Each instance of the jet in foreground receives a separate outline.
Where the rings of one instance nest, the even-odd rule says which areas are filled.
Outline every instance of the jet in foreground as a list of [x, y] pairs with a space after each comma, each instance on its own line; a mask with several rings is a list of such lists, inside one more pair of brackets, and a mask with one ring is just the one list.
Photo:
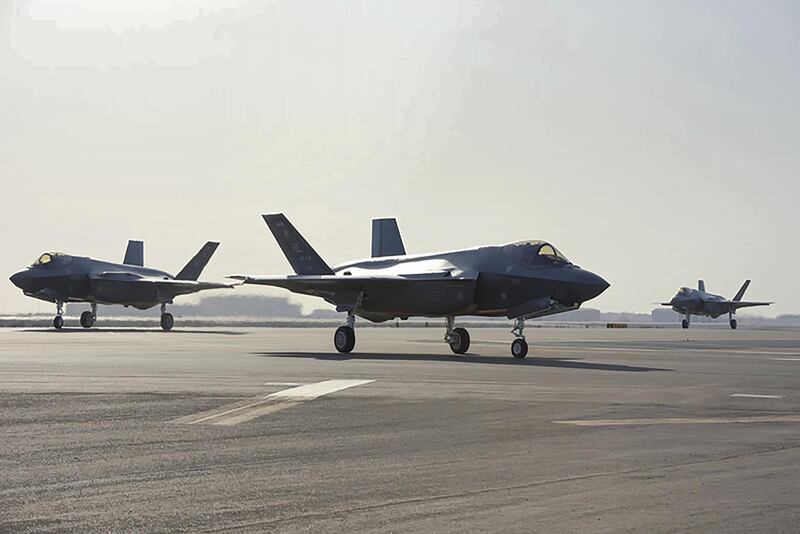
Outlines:
[[741, 300], [751, 281], [747, 279], [732, 300], [728, 300], [721, 296], [706, 292], [704, 281], [699, 279], [697, 290], [683, 286], [669, 303], [660, 303], [665, 306], [670, 306], [676, 312], [684, 316], [681, 324], [684, 329], [689, 328], [691, 315], [696, 315], [716, 318], [726, 313], [729, 315], [729, 322], [731, 329], [736, 329], [737, 323], [733, 316], [738, 308], [769, 305], [773, 302], [747, 302]]
[[454, 327], [455, 316], [467, 315], [493, 317], [503, 316], [515, 320], [511, 353], [516, 358], [525, 358], [528, 348], [523, 331], [526, 320], [578, 309], [582, 303], [599, 295], [610, 285], [602, 278], [573, 264], [552, 245], [543, 241], [524, 241], [503, 245], [407, 256], [395, 219], [378, 219], [373, 221], [372, 258], [343, 263], [330, 268], [282, 213], [262, 216], [296, 274], [284, 276], [231, 276], [245, 283], [281, 287], [296, 293], [320, 297], [336, 306], [337, 311], [347, 313], [346, 325], [338, 328], [334, 336], [334, 346], [339, 352], [350, 353], [355, 345], [355, 315], [376, 323], [398, 318], [404, 319], [413, 316], [446, 318], [446, 341], [454, 353], [463, 354], [469, 349], [470, 339], [467, 329]]
[[160, 271], [144, 267], [143, 241], [130, 241], [122, 264], [113, 263], [55, 252], [48, 252], [41, 255], [33, 265], [11, 276], [10, 280], [28, 296], [55, 303], [58, 310], [52, 324], [57, 330], [64, 326], [63, 305], [68, 302], [89, 302], [92, 310], [81, 313], [80, 324], [85, 328], [91, 328], [96, 320], [98, 304], [115, 304], [145, 309], [161, 304], [161, 328], [167, 332], [174, 326], [174, 317], [166, 311], [166, 304], [171, 303], [176, 296], [208, 289], [232, 287], [228, 284], [200, 282], [196, 280], [220, 243], [207, 242], [202, 248], [176, 276]]

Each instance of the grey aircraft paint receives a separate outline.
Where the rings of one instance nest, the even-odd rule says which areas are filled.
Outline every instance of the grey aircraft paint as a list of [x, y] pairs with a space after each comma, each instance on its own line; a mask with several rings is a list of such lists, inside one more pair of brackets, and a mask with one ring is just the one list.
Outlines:
[[741, 300], [750, 284], [750, 280], [746, 280], [734, 297], [729, 300], [724, 297], [706, 292], [704, 280], [698, 280], [698, 288], [694, 289], [687, 287], [682, 287], [674, 297], [667, 303], [660, 303], [665, 306], [670, 306], [676, 312], [684, 316], [681, 323], [682, 328], [689, 328], [692, 315], [704, 316], [716, 318], [728, 313], [730, 327], [736, 330], [737, 322], [734, 316], [737, 309], [756, 306], [764, 306], [772, 304], [771, 302], [749, 302]]
[[[373, 235], [373, 258], [352, 261], [329, 267], [286, 218], [282, 213], [262, 216], [297, 274], [284, 276], [260, 276], [236, 275], [231, 277], [245, 283], [281, 287], [296, 293], [319, 297], [336, 306], [337, 311], [348, 313], [347, 325], [339, 328], [334, 336], [335, 347], [341, 352], [350, 352], [355, 346], [354, 320], [356, 315], [373, 322], [416, 316], [446, 318], [446, 341], [455, 353], [465, 353], [469, 346], [469, 334], [464, 328], [454, 328], [454, 317], [462, 316], [506, 317], [515, 321], [512, 355], [522, 358], [528, 353], [523, 330], [525, 320], [577, 309], [585, 302], [601, 294], [610, 285], [600, 277], [573, 264], [554, 247], [543, 241], [530, 241], [427, 254], [383, 256], [382, 237]], [[382, 222], [373, 225], [373, 232], [389, 232], [391, 248], [405, 250], [394, 220], [394, 224]]]
[[57, 304], [57, 314], [52, 324], [59, 330], [63, 325], [63, 304], [70, 302], [89, 302], [93, 310], [84, 312], [81, 317], [81, 325], [85, 328], [90, 328], [96, 320], [98, 304], [132, 306], [139, 309], [147, 309], [161, 304], [161, 325], [164, 330], [170, 330], [175, 322], [173, 316], [166, 312], [166, 304], [171, 303], [175, 297], [208, 289], [233, 287], [229, 284], [196, 281], [219, 244], [215, 242], [207, 242], [178, 275], [173, 276], [166, 272], [143, 266], [144, 253], [142, 241], [130, 241], [123, 262], [119, 264], [84, 257], [52, 252], [42, 254], [33, 265], [11, 276], [10, 280], [28, 296]]

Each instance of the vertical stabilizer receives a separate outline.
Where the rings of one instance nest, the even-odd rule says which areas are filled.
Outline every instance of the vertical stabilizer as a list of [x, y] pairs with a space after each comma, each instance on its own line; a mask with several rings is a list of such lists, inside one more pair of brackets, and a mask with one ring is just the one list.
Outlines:
[[704, 280], [698, 280], [698, 290], [702, 292], [706, 292], [706, 290]]
[[176, 276], [175, 278], [179, 280], [197, 280], [210, 259], [219, 245], [219, 242], [207, 242], [200, 250], [186, 265]]
[[406, 255], [406, 253], [396, 219], [392, 218], [380, 218], [372, 220], [372, 244], [371, 255], [373, 258], [378, 257]]
[[740, 302], [743, 297], [751, 281], [750, 280], [746, 280], [732, 300], [734, 302]]
[[330, 275], [334, 274], [332, 270], [288, 220], [283, 213], [277, 214], [266, 214], [262, 216], [296, 274], [301, 275]]
[[123, 264], [135, 266], [144, 266], [144, 245], [143, 241], [133, 240], [129, 240], [123, 262]]

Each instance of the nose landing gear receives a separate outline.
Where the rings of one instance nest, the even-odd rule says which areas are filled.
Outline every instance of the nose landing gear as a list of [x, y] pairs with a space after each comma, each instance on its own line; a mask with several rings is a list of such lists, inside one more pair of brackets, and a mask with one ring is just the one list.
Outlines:
[[687, 313], [681, 323], [681, 327], [684, 329], [688, 329], [690, 324], [690, 317], [691, 317], [689, 313]]
[[511, 345], [511, 353], [514, 358], [518, 359], [522, 359], [526, 357], [528, 352], [528, 345], [524, 335], [524, 327], [525, 319], [520, 317], [515, 320], [515, 325], [511, 332], [516, 338]]
[[56, 302], [57, 309], [57, 313], [53, 320], [53, 327], [59, 331], [64, 325], [63, 312], [63, 307], [64, 303], [60, 301]]

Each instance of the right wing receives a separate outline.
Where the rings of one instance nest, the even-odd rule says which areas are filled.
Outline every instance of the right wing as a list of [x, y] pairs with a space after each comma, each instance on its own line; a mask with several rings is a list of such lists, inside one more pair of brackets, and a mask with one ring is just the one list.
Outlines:
[[773, 304], [773, 302], [753, 302], [735, 301], [731, 301], [730, 304], [731, 308], [735, 310], [741, 308], [760, 306], [765, 306]]

